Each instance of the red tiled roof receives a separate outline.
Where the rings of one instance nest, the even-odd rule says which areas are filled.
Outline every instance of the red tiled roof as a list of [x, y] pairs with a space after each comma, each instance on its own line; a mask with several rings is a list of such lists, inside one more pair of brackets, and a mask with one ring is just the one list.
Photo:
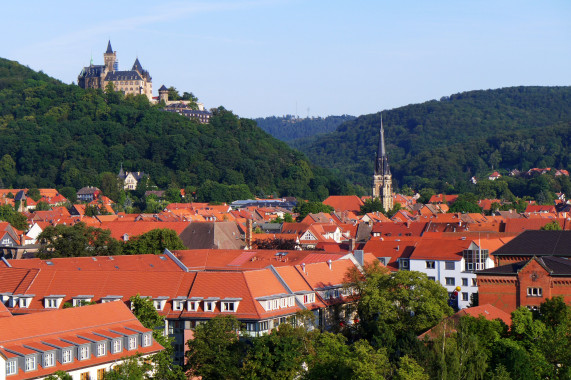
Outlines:
[[410, 259], [423, 260], [427, 259], [440, 260], [449, 260], [458, 261], [462, 259], [462, 251], [468, 248], [471, 243], [471, 240], [454, 239], [456, 240], [448, 239], [422, 239], [417, 245], [410, 257]]
[[105, 221], [101, 223], [100, 228], [110, 230], [112, 237], [119, 240], [123, 240], [123, 236], [126, 234], [130, 237], [138, 236], [155, 229], [169, 229], [174, 230], [178, 235], [190, 224], [187, 222], [168, 222], [146, 221], [139, 221], [135, 222], [131, 221], [124, 221], [120, 219], [113, 221]]
[[504, 311], [490, 304], [481, 305], [473, 307], [460, 310], [457, 314], [462, 315], [469, 315], [476, 318], [482, 316], [489, 320], [493, 320], [498, 319], [502, 320], [507, 326], [511, 326], [511, 315]]
[[337, 195], [333, 196], [330, 196], [322, 202], [323, 204], [331, 206], [336, 211], [347, 211], [360, 212], [361, 205], [364, 205], [363, 201], [356, 195], [350, 195], [346, 196]]

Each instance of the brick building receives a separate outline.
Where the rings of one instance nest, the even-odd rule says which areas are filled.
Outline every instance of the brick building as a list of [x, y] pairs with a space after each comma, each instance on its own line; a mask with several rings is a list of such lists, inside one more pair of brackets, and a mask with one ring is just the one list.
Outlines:
[[571, 305], [571, 260], [564, 258], [552, 256], [545, 256], [541, 257], [533, 257], [527, 260], [508, 264], [476, 272], [479, 294], [479, 304], [490, 304], [509, 313], [522, 306], [532, 309], [537, 309], [541, 303], [547, 299], [557, 296], [563, 296], [565, 302]]

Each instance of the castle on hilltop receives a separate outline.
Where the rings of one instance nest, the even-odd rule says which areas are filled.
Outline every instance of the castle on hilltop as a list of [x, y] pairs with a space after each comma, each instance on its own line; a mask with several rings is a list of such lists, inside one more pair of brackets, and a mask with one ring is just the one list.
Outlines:
[[381, 118], [381, 124], [379, 134], [379, 141], [373, 179], [373, 187], [372, 198], [377, 198], [381, 201], [384, 209], [386, 211], [393, 209], [392, 177], [385, 148], [383, 123], [382, 122], [382, 115]]
[[116, 54], [113, 50], [109, 40], [106, 52], [103, 54], [104, 60], [104, 65], [94, 65], [92, 61], [88, 67], [84, 67], [78, 77], [78, 86], [85, 89], [91, 88], [98, 89], [105, 89], [108, 83], [112, 83], [114, 87], [115, 91], [120, 91], [125, 94], [140, 95], [146, 95], [151, 102], [153, 100], [152, 93], [152, 79], [148, 71], [144, 70], [137, 57], [130, 71], [120, 71], [118, 68], [118, 62]]

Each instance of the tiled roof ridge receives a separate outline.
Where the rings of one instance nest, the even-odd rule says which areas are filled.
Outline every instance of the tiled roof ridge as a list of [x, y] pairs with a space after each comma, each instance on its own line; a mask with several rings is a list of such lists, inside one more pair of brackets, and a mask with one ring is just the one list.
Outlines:
[[[28, 269], [26, 274], [22, 279], [18, 285], [16, 287], [14, 291], [16, 293], [23, 293], [30, 288], [31, 284], [32, 284], [34, 279], [39, 275], [40, 269], [33, 268], [29, 268], [31, 269]], [[25, 282], [28, 278], [31, 272], [35, 272], [34, 277], [27, 285], [25, 290], [23, 291], [19, 290], [21, 286], [24, 286]]]

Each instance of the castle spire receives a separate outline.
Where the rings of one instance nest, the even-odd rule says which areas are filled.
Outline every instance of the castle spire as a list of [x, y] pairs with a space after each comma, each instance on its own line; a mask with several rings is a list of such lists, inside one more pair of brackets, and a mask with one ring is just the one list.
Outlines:
[[378, 155], [377, 159], [386, 155], [385, 145], [384, 138], [384, 131], [382, 119], [382, 113], [381, 115], [381, 125], [380, 130], [379, 145], [377, 153]]
[[110, 42], [110, 39], [108, 42], [107, 51], [106, 49], [106, 54], [112, 54], [113, 52]]

